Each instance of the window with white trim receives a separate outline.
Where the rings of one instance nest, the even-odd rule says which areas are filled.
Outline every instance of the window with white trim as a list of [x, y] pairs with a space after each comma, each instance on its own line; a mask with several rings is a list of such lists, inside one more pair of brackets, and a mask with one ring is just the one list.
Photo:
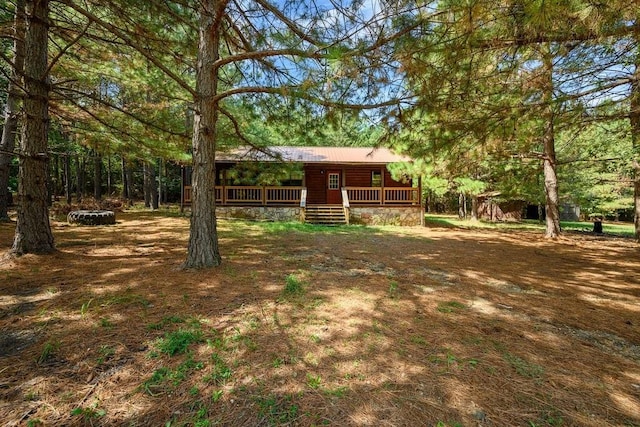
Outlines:
[[340, 184], [339, 180], [340, 176], [338, 173], [329, 173], [328, 178], [328, 188], [331, 190], [336, 190], [340, 188]]

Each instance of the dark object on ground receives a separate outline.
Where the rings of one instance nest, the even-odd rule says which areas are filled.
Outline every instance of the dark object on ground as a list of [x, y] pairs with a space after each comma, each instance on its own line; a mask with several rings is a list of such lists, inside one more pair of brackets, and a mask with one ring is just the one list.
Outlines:
[[602, 234], [603, 232], [602, 220], [598, 219], [596, 219], [595, 221], [594, 219], [593, 232], [598, 234]]
[[114, 211], [100, 210], [79, 210], [69, 212], [67, 219], [70, 224], [75, 223], [85, 225], [95, 225], [116, 224]]

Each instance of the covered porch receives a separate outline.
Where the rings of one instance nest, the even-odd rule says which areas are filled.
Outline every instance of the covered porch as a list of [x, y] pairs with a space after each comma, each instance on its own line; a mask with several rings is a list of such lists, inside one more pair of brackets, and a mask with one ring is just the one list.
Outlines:
[[[420, 180], [407, 177], [401, 180], [395, 180], [387, 169], [389, 163], [408, 160], [383, 149], [341, 147], [271, 147], [279, 153], [275, 159], [265, 158], [271, 162], [285, 162], [298, 165], [297, 175], [284, 179], [276, 185], [238, 185], [238, 174], [233, 167], [251, 162], [266, 162], [263, 154], [252, 157], [244, 153], [229, 154], [217, 161], [218, 167], [215, 190], [217, 208], [222, 212], [233, 212], [234, 216], [247, 214], [250, 218], [260, 215], [268, 217], [274, 209], [280, 208], [283, 212], [293, 212], [288, 208], [295, 208], [295, 215], [305, 222], [334, 223], [350, 223], [352, 218], [384, 217], [391, 218], [398, 213], [413, 212], [419, 223], [422, 210]], [[192, 201], [192, 188], [188, 172], [183, 178], [182, 206], [189, 206]], [[366, 212], [359, 216], [357, 212]]]
[[[283, 186], [216, 186], [216, 204], [220, 206], [232, 205], [237, 206], [248, 205], [275, 206], [289, 205], [307, 206], [307, 187], [299, 186], [295, 187]], [[344, 205], [395, 206], [411, 206], [420, 205], [420, 192], [418, 187], [341, 187], [340, 192], [340, 202], [332, 204]], [[186, 206], [191, 205], [191, 186], [184, 186], [183, 191], [183, 199]]]

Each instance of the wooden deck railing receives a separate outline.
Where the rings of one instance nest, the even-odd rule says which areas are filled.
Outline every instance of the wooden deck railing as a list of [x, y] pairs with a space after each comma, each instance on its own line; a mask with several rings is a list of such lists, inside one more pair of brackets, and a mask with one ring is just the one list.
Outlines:
[[[294, 205], [300, 203], [302, 187], [295, 187], [273, 186], [269, 187], [257, 186], [215, 186], [216, 202], [221, 205], [234, 204], [240, 205], [245, 204], [256, 205], [254, 204], [268, 205], [289, 204]], [[184, 186], [184, 202], [189, 205], [192, 200], [192, 191], [190, 186]]]
[[401, 187], [385, 187], [384, 190], [384, 196], [383, 203], [388, 204], [418, 204], [419, 200], [419, 192], [418, 188], [408, 187], [409, 188]]
[[[267, 187], [257, 186], [215, 186], [216, 202], [221, 205], [299, 205], [302, 199], [302, 194], [304, 187], [296, 187], [274, 186]], [[350, 205], [417, 205], [419, 201], [419, 188], [411, 187], [344, 187]], [[190, 205], [192, 197], [191, 186], [184, 186], [184, 202]]]
[[419, 203], [418, 188], [412, 187], [345, 187], [351, 204], [369, 204], [392, 205], [414, 205]]

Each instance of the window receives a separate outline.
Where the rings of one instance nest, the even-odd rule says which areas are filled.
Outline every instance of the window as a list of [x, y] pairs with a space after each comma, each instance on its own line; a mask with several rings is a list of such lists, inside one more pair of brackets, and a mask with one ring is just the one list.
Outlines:
[[374, 187], [382, 187], [382, 176], [380, 171], [372, 171], [371, 180], [371, 186]]
[[340, 175], [337, 173], [329, 173], [328, 178], [328, 188], [331, 190], [335, 190], [339, 189], [340, 185], [339, 180]]

